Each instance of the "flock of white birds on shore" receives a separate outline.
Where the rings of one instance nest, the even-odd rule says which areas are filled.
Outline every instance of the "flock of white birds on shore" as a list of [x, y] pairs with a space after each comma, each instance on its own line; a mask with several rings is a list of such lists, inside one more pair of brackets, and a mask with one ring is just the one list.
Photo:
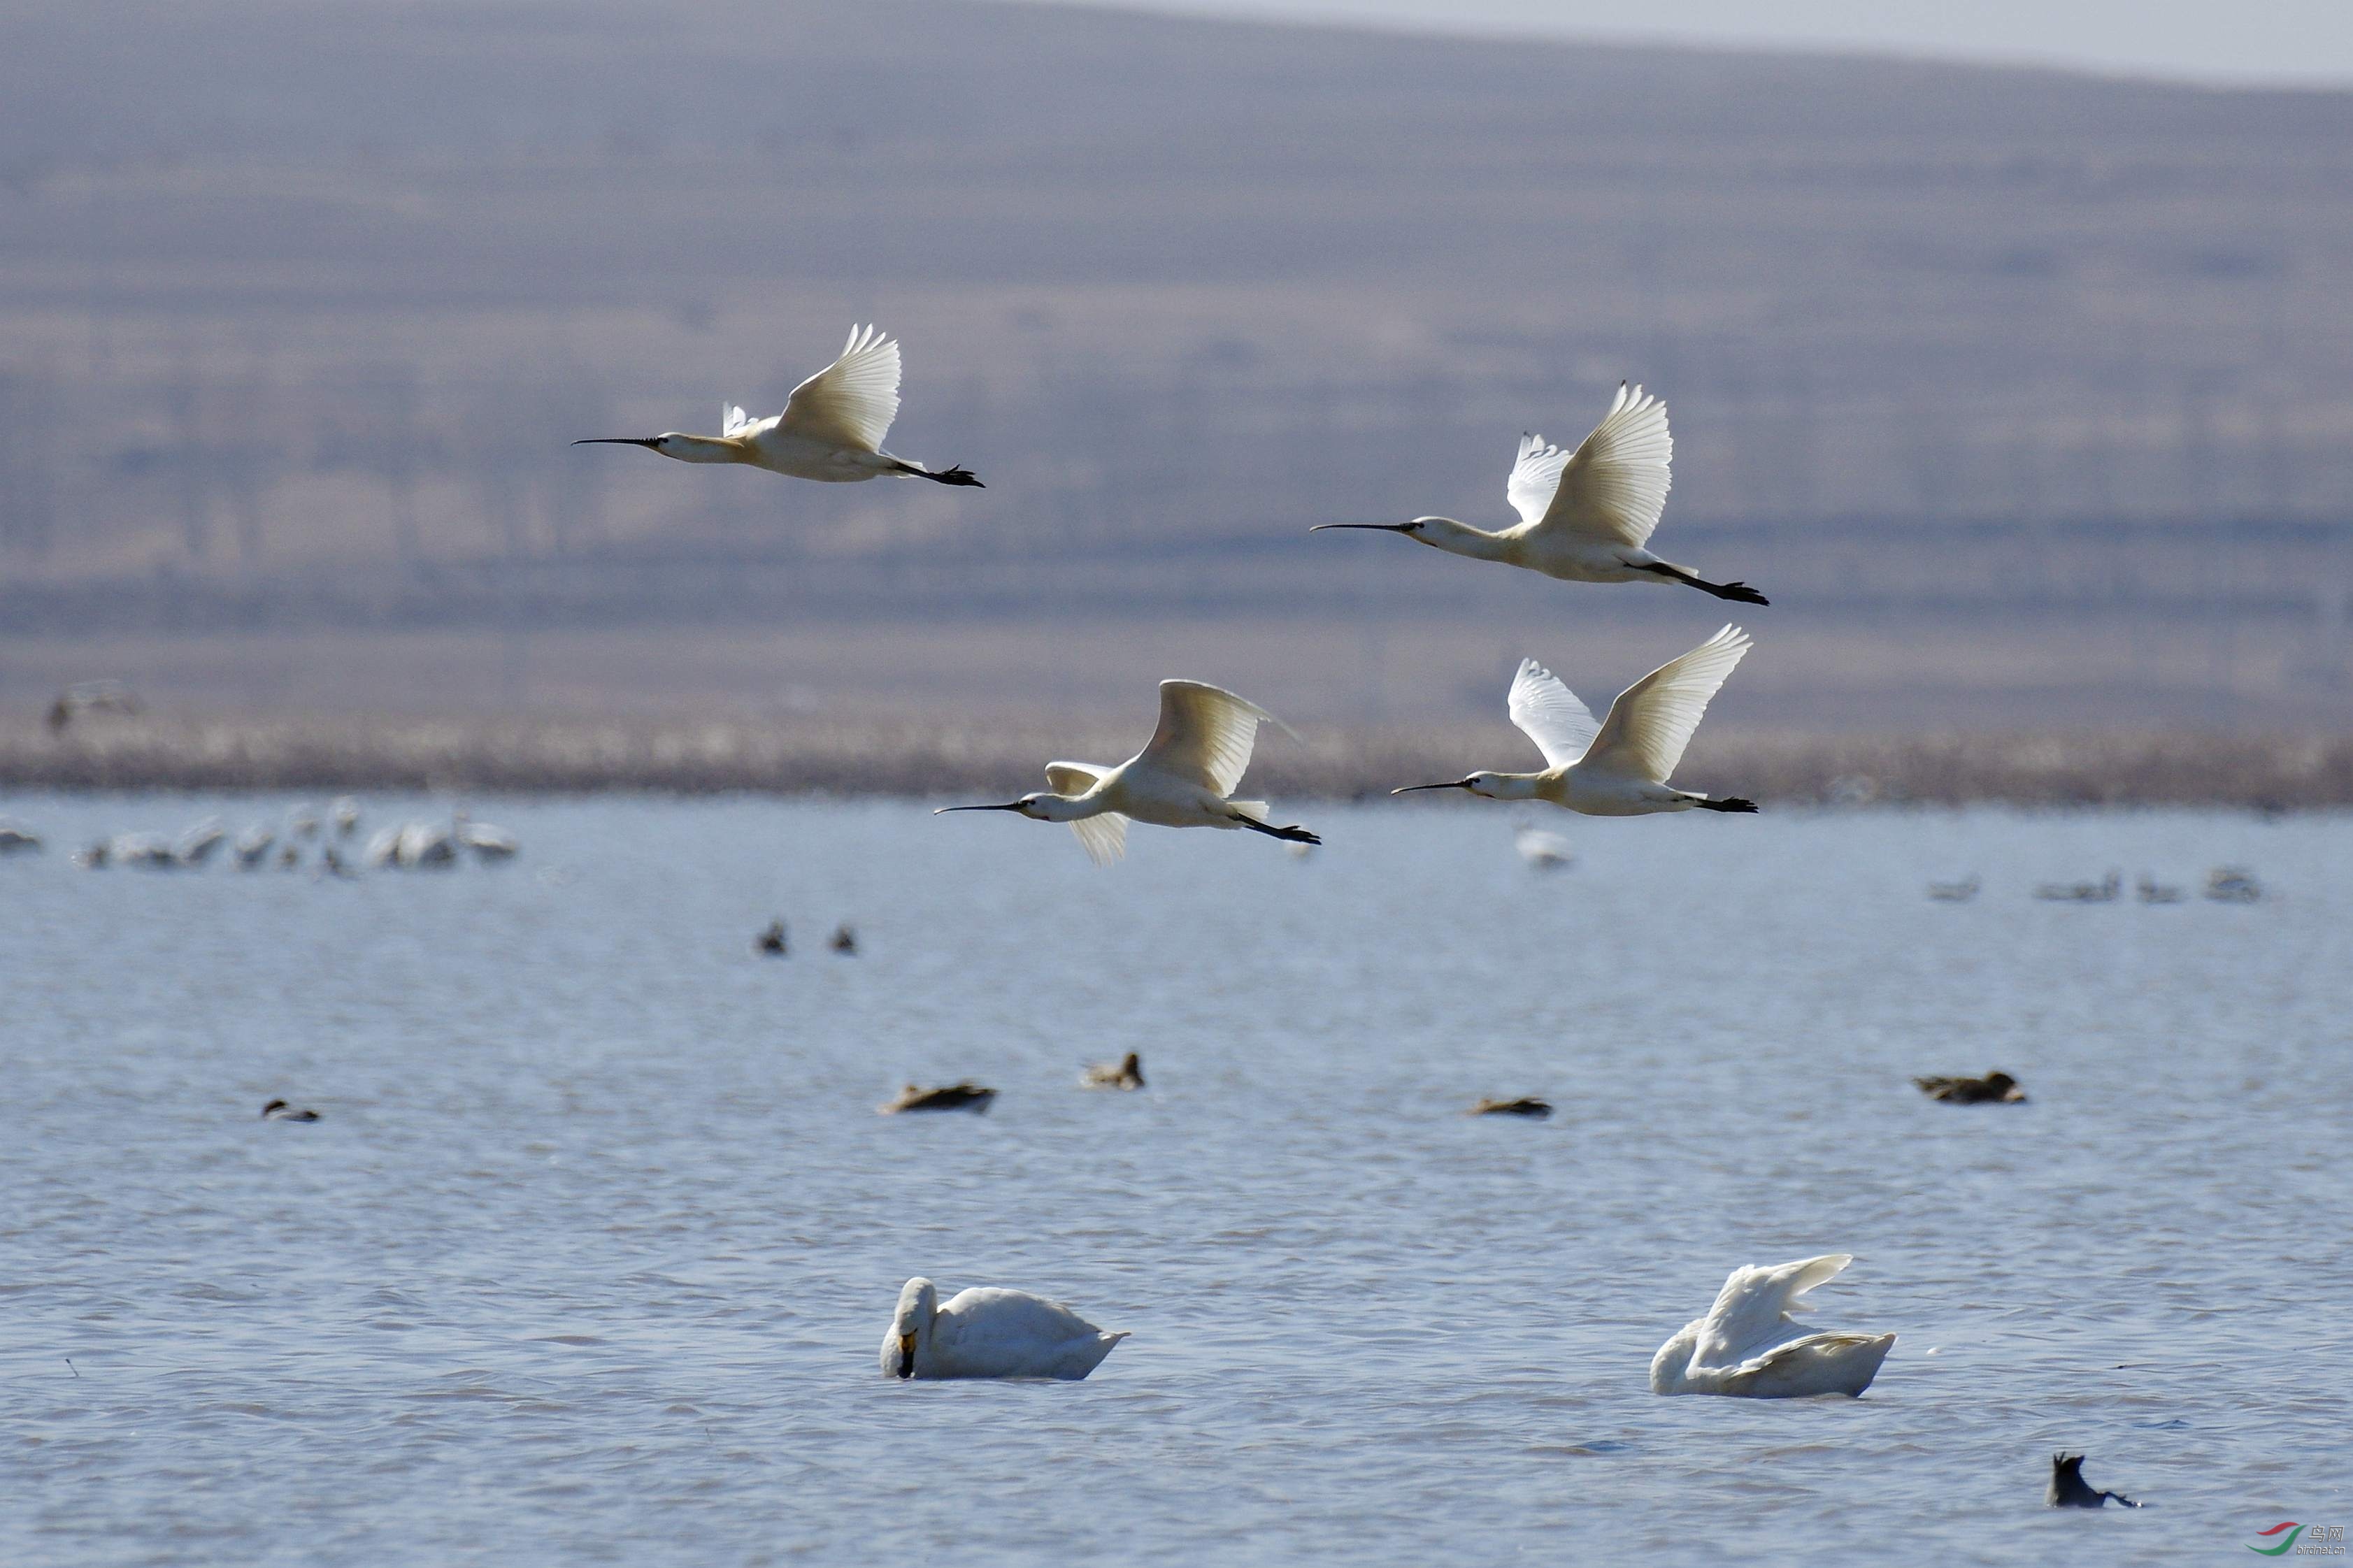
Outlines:
[[[343, 796], [322, 816], [309, 805], [291, 807], [279, 825], [252, 824], [232, 837], [218, 817], [207, 816], [175, 836], [151, 831], [124, 831], [90, 843], [73, 856], [76, 864], [90, 870], [124, 867], [158, 870], [202, 868], [226, 847], [227, 864], [241, 871], [311, 869], [322, 877], [349, 877], [362, 869], [406, 869], [455, 866], [464, 853], [487, 865], [512, 859], [520, 852], [517, 839], [504, 829], [474, 820], [461, 808], [445, 821], [413, 821], [385, 826], [360, 843], [361, 814], [356, 801]], [[42, 847], [39, 837], [12, 823], [0, 822], [0, 853]]]

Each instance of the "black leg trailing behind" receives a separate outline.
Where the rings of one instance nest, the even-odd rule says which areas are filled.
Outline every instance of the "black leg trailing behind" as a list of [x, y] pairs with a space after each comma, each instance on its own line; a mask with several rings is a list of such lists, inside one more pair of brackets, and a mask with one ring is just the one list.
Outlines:
[[1285, 841], [1316, 845], [1321, 845], [1320, 837], [1309, 830], [1294, 826], [1277, 827], [1238, 814], [1232, 820], [1241, 827]]
[[1719, 812], [1741, 814], [1756, 814], [1759, 808], [1751, 801], [1740, 797], [1699, 798], [1694, 803], [1698, 808]]

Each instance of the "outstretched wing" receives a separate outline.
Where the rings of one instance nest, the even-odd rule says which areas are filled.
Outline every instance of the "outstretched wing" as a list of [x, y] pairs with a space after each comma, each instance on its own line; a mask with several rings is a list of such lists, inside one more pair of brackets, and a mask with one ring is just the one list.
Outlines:
[[1703, 1322], [1693, 1364], [1724, 1369], [1763, 1360], [1778, 1348], [1813, 1334], [1792, 1321], [1790, 1314], [1807, 1305], [1806, 1292], [1832, 1279], [1851, 1264], [1852, 1256], [1836, 1253], [1775, 1266], [1749, 1266], [1733, 1269]]
[[1534, 525], [1543, 519], [1557, 490], [1561, 471], [1572, 456], [1567, 450], [1546, 443], [1539, 434], [1524, 434], [1517, 458], [1507, 483], [1507, 499], [1525, 524]]
[[733, 437], [748, 429], [753, 423], [747, 416], [743, 406], [723, 404], [722, 437]]
[[1273, 722], [1290, 731], [1269, 713], [1228, 690], [1195, 681], [1172, 679], [1160, 682], [1161, 708], [1158, 725], [1139, 759], [1180, 775], [1193, 777], [1221, 797], [1230, 795], [1247, 770], [1260, 723]]
[[1641, 678], [1617, 697], [1587, 753], [1584, 765], [1589, 770], [1664, 784], [1677, 765], [1710, 700], [1752, 645], [1743, 630], [1728, 625], [1705, 642]]
[[1632, 547], [1643, 546], [1658, 524], [1670, 487], [1672, 446], [1664, 403], [1622, 383], [1609, 414], [1572, 455], [1558, 457], [1556, 448], [1535, 449], [1534, 437], [1523, 441], [1521, 459], [1514, 473], [1510, 494], [1525, 520], [1541, 478], [1547, 470], [1557, 478], [1535, 521], [1539, 527]]
[[1100, 868], [1124, 858], [1128, 816], [1116, 813], [1107, 813], [1072, 821], [1070, 826], [1092, 863]]
[[1082, 795], [1092, 790], [1100, 780], [1104, 771], [1091, 764], [1063, 761], [1048, 763], [1045, 772], [1050, 790], [1058, 795], [1067, 796]]
[[1578, 762], [1592, 744], [1599, 726], [1585, 704], [1556, 678], [1531, 658], [1522, 661], [1508, 695], [1508, 711], [1513, 721], [1535, 742], [1550, 768], [1558, 769]]
[[896, 342], [871, 326], [853, 329], [842, 354], [831, 364], [794, 389], [779, 419], [780, 427], [796, 435], [871, 451], [879, 449], [898, 410], [901, 373], [900, 349]]

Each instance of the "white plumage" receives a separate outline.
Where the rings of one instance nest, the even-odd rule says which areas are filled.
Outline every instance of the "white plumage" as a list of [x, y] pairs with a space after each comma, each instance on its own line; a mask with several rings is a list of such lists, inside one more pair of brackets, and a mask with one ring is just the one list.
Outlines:
[[1805, 1293], [1841, 1274], [1852, 1261], [1851, 1255], [1835, 1253], [1774, 1266], [1748, 1266], [1733, 1269], [1706, 1315], [1689, 1323], [1659, 1349], [1651, 1366], [1650, 1385], [1653, 1394], [1788, 1397], [1832, 1394], [1858, 1396], [1870, 1385], [1897, 1336], [1815, 1331], [1795, 1321], [1793, 1313], [1809, 1306]]
[[942, 1305], [932, 1280], [917, 1276], [904, 1284], [879, 1355], [883, 1374], [902, 1379], [1022, 1378], [1084, 1379], [1128, 1332], [1103, 1331], [1060, 1303], [1019, 1290], [978, 1287], [963, 1290]]
[[1444, 516], [1426, 516], [1396, 524], [1334, 523], [1310, 530], [1349, 529], [1398, 532], [1447, 552], [1511, 564], [1566, 581], [1679, 583], [1725, 599], [1764, 605], [1767, 598], [1742, 583], [1716, 584], [1649, 552], [1647, 543], [1659, 522], [1672, 481], [1672, 441], [1663, 402], [1622, 382], [1604, 419], [1573, 452], [1547, 444], [1540, 435], [1524, 435], [1507, 485], [1507, 499], [1522, 521], [1514, 527], [1491, 532]]
[[716, 437], [670, 432], [653, 437], [585, 438], [573, 444], [635, 444], [683, 462], [743, 464], [793, 477], [825, 482], [854, 482], [888, 475], [925, 478], [945, 485], [982, 488], [978, 479], [959, 466], [935, 470], [889, 453], [881, 446], [899, 408], [902, 363], [898, 343], [871, 325], [853, 328], [842, 353], [828, 366], [797, 384], [778, 415], [754, 421], [738, 405], [722, 405], [722, 434]]
[[1630, 816], [1697, 809], [1736, 813], [1755, 812], [1754, 804], [1736, 797], [1715, 798], [1674, 788], [1668, 783], [1710, 700], [1753, 644], [1741, 629], [1728, 625], [1704, 643], [1649, 673], [1620, 693], [1599, 725], [1585, 704], [1550, 672], [1531, 659], [1521, 663], [1506, 701], [1513, 721], [1535, 742], [1548, 766], [1530, 773], [1482, 772], [1449, 783], [1409, 786], [1391, 793], [1459, 787], [1487, 798], [1544, 801], [1590, 816]]
[[1102, 866], [1123, 857], [1129, 820], [1175, 827], [1202, 826], [1250, 830], [1290, 842], [1313, 845], [1321, 839], [1303, 827], [1269, 826], [1265, 803], [1229, 798], [1248, 769], [1259, 725], [1282, 721], [1230, 691], [1198, 682], [1173, 679], [1160, 682], [1160, 718], [1152, 737], [1136, 755], [1113, 767], [1060, 760], [1046, 764], [1050, 789], [999, 805], [943, 807], [940, 812], [993, 810], [1016, 812], [1034, 819], [1069, 823], [1092, 861]]

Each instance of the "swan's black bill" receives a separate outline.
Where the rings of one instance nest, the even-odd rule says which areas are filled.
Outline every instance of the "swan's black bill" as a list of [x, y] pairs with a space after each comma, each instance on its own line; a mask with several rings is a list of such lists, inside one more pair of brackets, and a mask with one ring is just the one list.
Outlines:
[[936, 808], [934, 815], [967, 811], [1021, 811], [1024, 803], [1017, 801], [1010, 803], [986, 805], [962, 805]]
[[1414, 524], [1400, 524], [1335, 523], [1312, 526], [1308, 531], [1317, 531], [1330, 530], [1356, 530], [1409, 532], [1413, 531]]
[[912, 1378], [914, 1362], [915, 1335], [902, 1335], [900, 1341], [900, 1356], [896, 1374], [902, 1379]]
[[593, 444], [619, 444], [635, 445], [652, 449], [659, 449], [659, 438], [609, 437], [606, 438], [583, 438], [573, 441], [572, 445]]
[[1392, 795], [1419, 791], [1471, 787], [1471, 779], [1412, 786], [1404, 786], [1391, 791]]

